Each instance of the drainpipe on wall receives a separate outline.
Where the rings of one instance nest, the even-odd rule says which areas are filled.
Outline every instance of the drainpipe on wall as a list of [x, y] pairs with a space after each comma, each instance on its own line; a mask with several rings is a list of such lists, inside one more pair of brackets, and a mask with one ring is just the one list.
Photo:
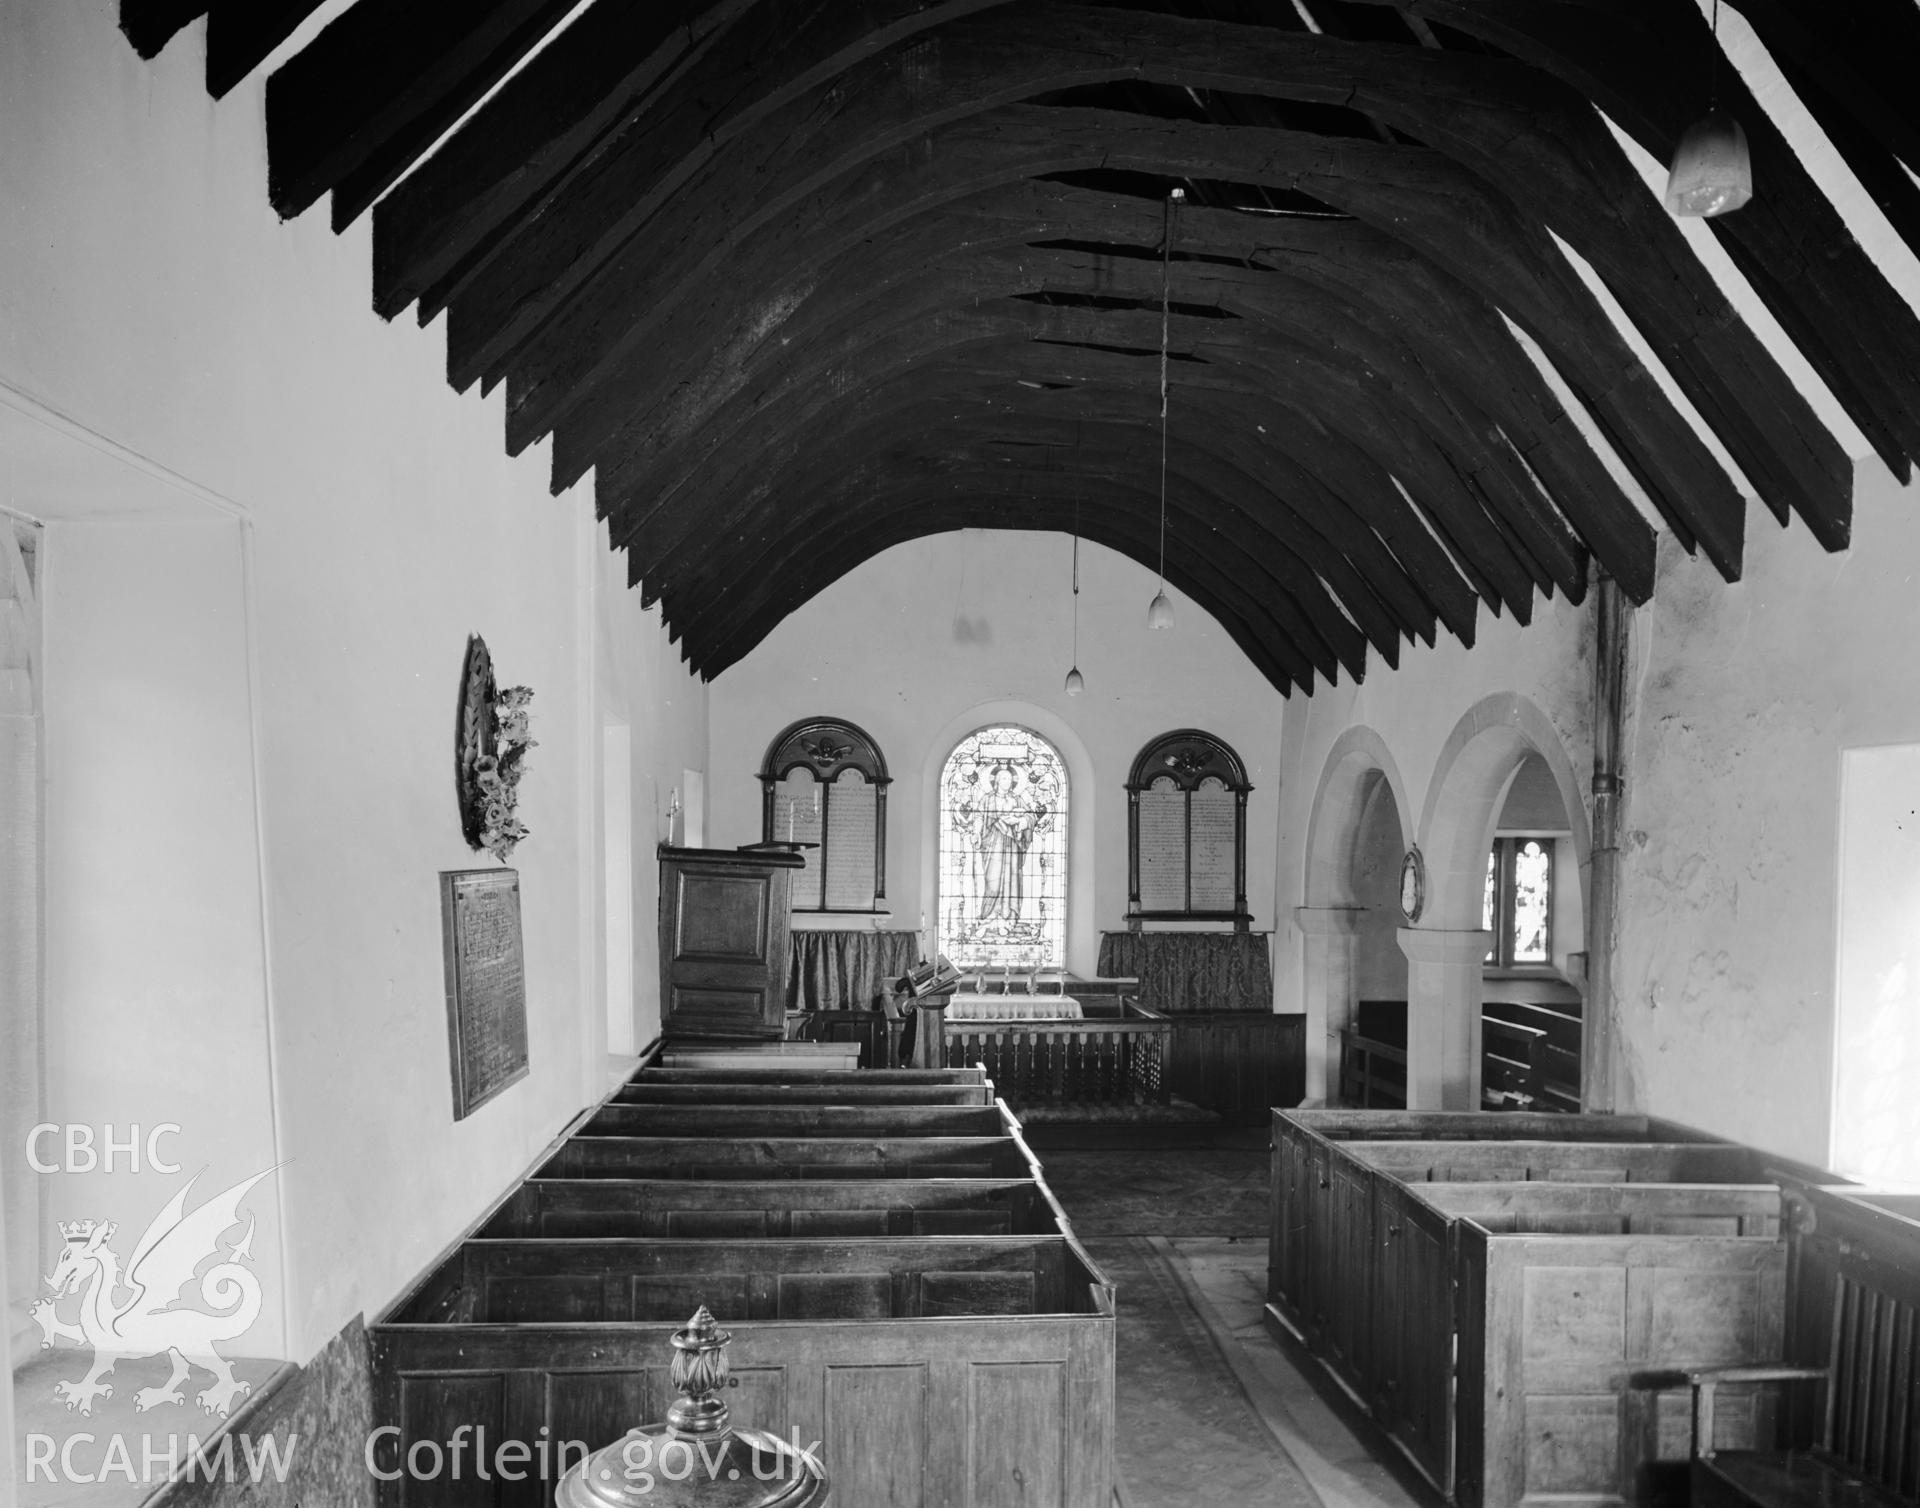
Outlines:
[[1593, 729], [1592, 834], [1586, 1006], [1583, 1012], [1581, 1099], [1585, 1111], [1609, 1113], [1615, 1111], [1614, 1070], [1616, 1014], [1612, 981], [1617, 905], [1619, 809], [1622, 785], [1620, 761], [1626, 657], [1627, 619], [1618, 583], [1603, 573], [1597, 583]]

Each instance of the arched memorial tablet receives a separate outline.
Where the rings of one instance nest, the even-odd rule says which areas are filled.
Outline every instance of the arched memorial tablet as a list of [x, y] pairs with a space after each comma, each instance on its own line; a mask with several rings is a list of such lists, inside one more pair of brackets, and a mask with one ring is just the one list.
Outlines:
[[835, 719], [813, 718], [788, 726], [770, 745], [760, 773], [763, 789], [763, 842], [801, 845], [806, 866], [791, 877], [793, 911], [870, 913], [884, 910], [886, 789], [890, 782], [883, 757], [870, 737], [854, 725]]
[[1221, 741], [1201, 731], [1189, 729], [1166, 734], [1150, 743], [1136, 759], [1129, 781], [1130, 922], [1161, 919], [1230, 921], [1242, 931], [1250, 924], [1245, 895], [1245, 805], [1252, 788], [1237, 755]]

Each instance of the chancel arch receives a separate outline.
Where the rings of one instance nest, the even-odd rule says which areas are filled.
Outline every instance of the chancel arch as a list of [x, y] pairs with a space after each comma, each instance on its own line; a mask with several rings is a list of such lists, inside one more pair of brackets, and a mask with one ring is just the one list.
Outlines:
[[[1531, 755], [1543, 762], [1559, 801], [1575, 863], [1563, 873], [1581, 878], [1577, 888], [1584, 894], [1591, 844], [1587, 810], [1560, 735], [1536, 704], [1517, 694], [1501, 693], [1481, 699], [1461, 719], [1441, 750], [1429, 787], [1419, 830], [1425, 878], [1424, 904], [1417, 924], [1401, 928], [1398, 937], [1409, 962], [1408, 1103], [1417, 1108], [1477, 1109], [1482, 1089], [1482, 1012], [1485, 964], [1492, 937], [1484, 926], [1488, 857], [1510, 789]], [[1562, 910], [1579, 913], [1582, 897], [1562, 894]]]
[[1329, 751], [1311, 811], [1306, 844], [1305, 904], [1294, 915], [1303, 935], [1303, 1000], [1307, 1017], [1306, 1080], [1309, 1099], [1339, 1100], [1340, 1034], [1353, 1025], [1359, 1000], [1406, 998], [1406, 964], [1396, 942], [1398, 868], [1412, 824], [1405, 786], [1392, 752], [1376, 731], [1362, 725], [1343, 732]]

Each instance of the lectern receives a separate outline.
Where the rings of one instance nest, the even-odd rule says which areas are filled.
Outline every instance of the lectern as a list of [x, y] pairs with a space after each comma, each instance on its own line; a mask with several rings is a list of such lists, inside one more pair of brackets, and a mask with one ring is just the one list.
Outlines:
[[660, 846], [661, 1035], [668, 1042], [721, 1039], [774, 1041], [783, 1038], [785, 990], [790, 960], [789, 916], [791, 875], [805, 864], [804, 854], [783, 847], [728, 850]]

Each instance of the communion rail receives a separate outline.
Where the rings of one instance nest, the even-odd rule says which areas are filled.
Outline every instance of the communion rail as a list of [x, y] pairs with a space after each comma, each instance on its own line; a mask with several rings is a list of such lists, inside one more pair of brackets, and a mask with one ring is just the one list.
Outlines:
[[1167, 1077], [1168, 1047], [1175, 1023], [1128, 1002], [1122, 1016], [1050, 1021], [946, 1021], [944, 1063], [951, 1068], [982, 1064], [998, 1093], [1013, 1105], [1069, 1104], [1088, 1105], [1166, 1104], [1169, 1100]]

